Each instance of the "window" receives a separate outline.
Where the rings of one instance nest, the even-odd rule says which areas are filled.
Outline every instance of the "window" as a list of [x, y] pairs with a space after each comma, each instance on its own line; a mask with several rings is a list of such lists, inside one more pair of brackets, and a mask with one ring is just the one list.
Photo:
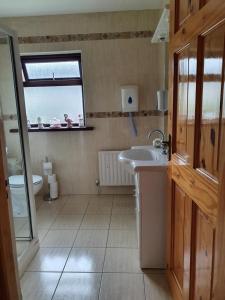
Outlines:
[[64, 118], [64, 114], [68, 114], [75, 124], [79, 124], [79, 118], [84, 119], [83, 89], [81, 60], [81, 54], [61, 54], [59, 55], [45, 55], [21, 56], [24, 89], [27, 118], [31, 124], [36, 124], [39, 117], [41, 118], [43, 123], [50, 124], [55, 119], [60, 120], [60, 123], [65, 123]]

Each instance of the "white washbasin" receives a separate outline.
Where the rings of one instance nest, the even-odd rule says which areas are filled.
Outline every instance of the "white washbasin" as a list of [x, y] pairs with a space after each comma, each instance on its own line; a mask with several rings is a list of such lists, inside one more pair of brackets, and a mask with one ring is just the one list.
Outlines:
[[145, 161], [154, 160], [155, 158], [152, 152], [146, 149], [132, 149], [131, 147], [131, 149], [123, 151], [119, 154], [119, 159], [122, 160], [126, 160], [128, 161], [132, 160], [136, 160]]
[[152, 166], [164, 166], [166, 165], [168, 160], [166, 155], [162, 154], [162, 149], [157, 149], [152, 146], [135, 146], [130, 149], [120, 152], [119, 156], [119, 160], [124, 164], [130, 173], [134, 174], [136, 169], [137, 168], [142, 167], [146, 167], [148, 168]]

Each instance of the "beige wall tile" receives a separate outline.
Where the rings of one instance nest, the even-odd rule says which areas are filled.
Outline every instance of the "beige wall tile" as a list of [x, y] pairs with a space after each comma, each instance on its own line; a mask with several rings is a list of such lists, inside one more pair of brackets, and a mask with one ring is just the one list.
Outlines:
[[82, 14], [62, 15], [52, 16], [30, 17], [8, 18], [1, 18], [1, 22], [8, 25], [14, 30], [19, 31], [19, 35], [23, 36], [30, 35], [30, 36], [37, 35], [66, 34], [65, 32], [69, 34], [80, 33], [110, 32], [114, 31], [119, 32], [123, 31], [146, 30], [154, 30], [161, 14], [159, 10], [146, 10], [144, 11], [117, 12], [113, 13], [98, 13]]
[[[63, 51], [81, 51], [83, 72], [85, 104], [87, 112], [112, 111], [121, 111], [121, 104], [120, 85], [135, 84], [139, 86], [140, 110], [153, 110], [156, 106], [156, 91], [164, 86], [164, 67], [165, 61], [163, 44], [151, 44], [150, 38], [140, 38], [138, 39], [119, 39], [109, 40], [29, 44], [20, 45], [20, 53], [33, 53]], [[33, 174], [42, 174], [42, 163], [46, 155], [54, 164], [54, 170], [57, 174], [59, 182], [59, 189], [61, 194], [96, 194], [98, 190], [94, 182], [98, 177], [98, 163], [97, 154], [100, 149], [126, 149], [133, 145], [149, 144], [146, 138], [147, 132], [152, 129], [159, 128], [164, 129], [164, 117], [138, 117], [134, 119], [137, 123], [138, 137], [133, 137], [130, 131], [127, 118], [118, 118], [88, 119], [87, 124], [95, 127], [94, 131], [87, 132], [39, 133], [29, 133]], [[131, 31], [146, 30], [154, 30], [157, 24], [160, 15], [160, 11], [142, 11], [107, 13], [34, 17], [0, 19], [2, 23], [11, 27], [17, 31], [19, 36], [32, 36], [64, 34]], [[102, 188], [103, 192], [110, 193], [131, 193], [131, 188]], [[12, 146], [15, 142], [10, 133], [8, 138], [10, 142], [12, 154], [17, 155]], [[6, 129], [16, 126], [11, 122]]]

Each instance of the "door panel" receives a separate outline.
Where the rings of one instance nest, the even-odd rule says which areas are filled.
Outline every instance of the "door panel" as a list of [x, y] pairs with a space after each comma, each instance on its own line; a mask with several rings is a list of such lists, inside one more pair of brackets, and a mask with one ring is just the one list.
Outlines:
[[196, 256], [195, 261], [196, 259], [195, 274], [195, 287], [194, 300], [210, 300], [212, 297], [212, 281], [213, 263], [214, 241], [214, 231], [213, 227], [209, 221], [208, 221], [206, 216], [198, 209], [196, 217]]
[[202, 103], [201, 125], [200, 156], [199, 167], [207, 173], [217, 178], [218, 177], [219, 143], [220, 122], [222, 83], [222, 72], [224, 52], [224, 39], [225, 27], [223, 26], [209, 33], [204, 39], [204, 47], [203, 70], [203, 80]]
[[193, 164], [194, 142], [195, 114], [196, 85], [197, 59], [197, 43], [193, 42], [186, 48], [179, 53], [177, 57], [178, 61], [178, 65], [177, 102], [177, 116], [176, 139], [176, 153], [184, 159], [184, 160], [192, 165]]
[[176, 7], [178, 22], [179, 26], [181, 26], [190, 16], [190, 15], [198, 10], [200, 4], [198, 2], [202, 0], [177, 0], [176, 3]]
[[174, 275], [176, 278], [183, 295], [184, 299], [189, 299], [190, 277], [190, 270], [191, 248], [191, 235], [192, 213], [192, 202], [182, 190], [174, 183], [174, 197], [173, 202], [174, 212], [174, 216], [173, 240], [173, 267], [172, 267]]
[[183, 284], [184, 266], [184, 222], [185, 218], [184, 214], [185, 200], [185, 196], [184, 192], [175, 185], [174, 200], [174, 241], [173, 270], [175, 275], [178, 282], [182, 291], [183, 288]]
[[178, 80], [177, 113], [177, 119], [176, 142], [176, 152], [185, 159], [187, 159], [187, 112], [188, 90], [188, 54], [189, 56], [188, 48], [187, 48], [178, 54]]
[[180, 0], [176, 2], [180, 2], [178, 3], [179, 11], [179, 23], [180, 25], [186, 20], [189, 15], [190, 11], [190, 0]]

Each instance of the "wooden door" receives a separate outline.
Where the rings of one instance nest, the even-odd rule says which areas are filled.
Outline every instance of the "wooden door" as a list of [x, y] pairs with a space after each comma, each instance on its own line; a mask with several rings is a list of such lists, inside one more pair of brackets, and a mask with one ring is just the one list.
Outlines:
[[190, 16], [198, 10], [199, 4], [199, 0], [176, 0], [176, 18], [177, 20], [176, 29], [180, 29], [179, 28]]
[[[175, 300], [219, 300], [213, 296], [221, 289], [222, 284], [216, 275], [219, 269], [225, 269], [225, 258], [223, 266], [214, 263], [223, 255], [218, 248], [219, 243], [225, 248], [225, 241], [222, 245], [221, 239], [225, 239], [225, 230], [220, 229], [225, 223], [225, 207], [224, 190], [222, 184], [225, 180], [225, 166], [220, 166], [225, 163], [225, 128], [225, 94], [224, 90], [225, 56], [225, 2], [221, 0], [196, 0], [192, 2], [194, 6], [194, 12], [188, 12], [185, 2], [172, 0], [171, 6], [171, 25], [169, 63], [169, 96], [168, 129], [172, 139], [172, 156], [168, 170], [169, 190], [168, 209], [168, 239], [167, 272], [173, 295]], [[224, 211], [218, 219], [218, 206]], [[219, 188], [221, 184], [221, 196], [219, 199]], [[180, 2], [184, 5], [181, 13]], [[181, 16], [185, 20], [181, 23]], [[225, 276], [225, 272], [221, 271]], [[225, 295], [221, 299], [225, 299]]]
[[11, 203], [8, 198], [8, 192], [6, 182], [7, 177], [5, 172], [6, 168], [3, 162], [6, 162], [4, 137], [2, 124], [0, 122], [0, 208], [1, 206], [0, 213], [0, 271], [0, 299], [9, 300], [17, 300], [22, 299], [19, 282], [17, 264], [17, 260], [15, 242], [15, 237], [13, 224]]

